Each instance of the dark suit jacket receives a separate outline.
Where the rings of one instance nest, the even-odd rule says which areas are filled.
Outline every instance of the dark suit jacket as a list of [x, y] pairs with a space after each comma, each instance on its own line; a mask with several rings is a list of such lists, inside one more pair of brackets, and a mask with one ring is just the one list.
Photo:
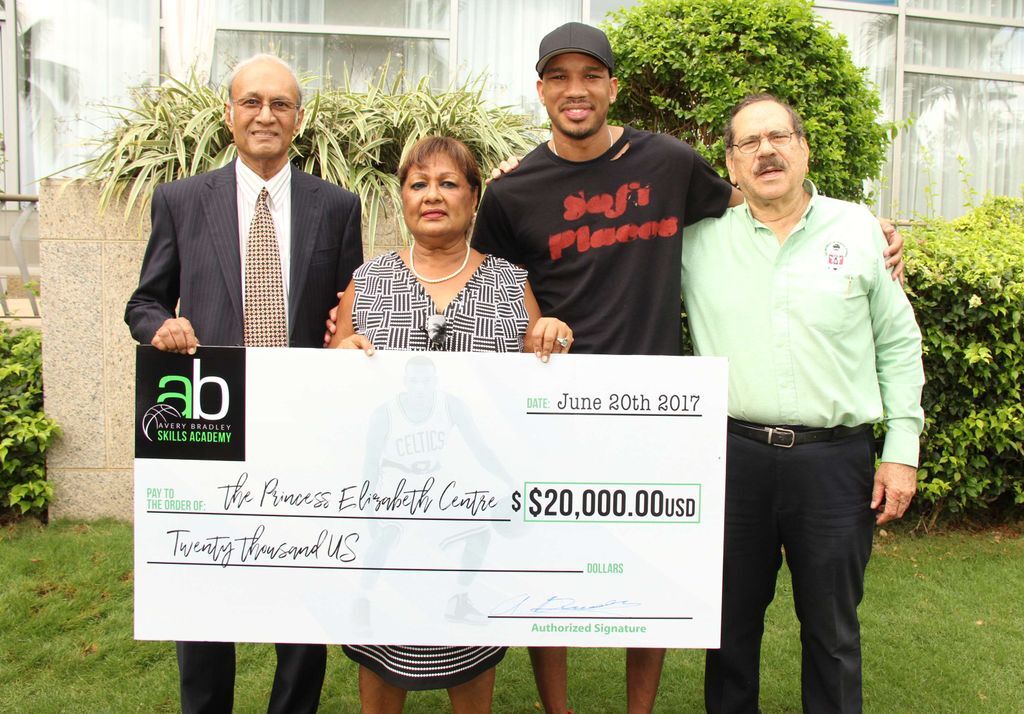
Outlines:
[[[151, 206], [152, 229], [142, 266], [139, 285], [127, 303], [125, 319], [135, 340], [147, 345], [165, 320], [177, 314], [190, 320], [201, 345], [241, 345], [243, 340], [243, 312], [235, 163], [217, 170], [156, 187]], [[290, 347], [320, 347], [328, 312], [337, 302], [336, 293], [346, 287], [354, 269], [362, 263], [360, 204], [355, 194], [291, 167], [291, 233], [288, 311]]]

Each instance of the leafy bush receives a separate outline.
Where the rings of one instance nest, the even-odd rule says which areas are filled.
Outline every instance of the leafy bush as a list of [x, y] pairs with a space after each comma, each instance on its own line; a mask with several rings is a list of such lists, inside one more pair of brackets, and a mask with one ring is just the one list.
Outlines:
[[[377, 83], [364, 92], [333, 88], [318, 89], [306, 103], [304, 120], [289, 152], [295, 165], [360, 195], [372, 245], [380, 212], [401, 216], [400, 188], [395, 174], [404, 151], [424, 135], [443, 134], [463, 140], [475, 153], [486, 172], [510, 155], [521, 155], [537, 144], [530, 118], [484, 103], [480, 78], [439, 93], [431, 89], [426, 77], [411, 91], [401, 92], [401, 76], [388, 82], [386, 67]], [[85, 163], [88, 178], [101, 183], [101, 206], [125, 195], [127, 211], [148, 201], [158, 184], [222, 167], [235, 157], [235, 148], [223, 118], [226, 89], [212, 90], [193, 76], [184, 82], [168, 79], [159, 87], [142, 87], [133, 91], [133, 107], [111, 107], [117, 119], [116, 127], [99, 142], [98, 156]]]
[[957, 513], [984, 509], [997, 500], [1024, 505], [1024, 339], [1024, 199], [990, 197], [972, 212], [954, 221], [935, 219], [908, 231], [908, 280], [910, 295], [923, 333], [926, 382], [924, 397], [926, 425], [922, 446], [919, 499], [933, 506], [933, 518], [944, 509]]
[[60, 432], [58, 425], [43, 413], [41, 350], [41, 334], [31, 329], [12, 330], [0, 322], [0, 425], [0, 509], [8, 506], [23, 514], [29, 512], [42, 512], [52, 497], [52, 488], [45, 478], [45, 451]]
[[868, 85], [864, 71], [854, 66], [844, 37], [834, 37], [814, 14], [809, 0], [648, 0], [614, 14], [608, 33], [616, 53], [620, 91], [612, 116], [643, 129], [668, 133], [689, 142], [724, 174], [725, 147], [720, 137], [730, 109], [746, 95], [767, 91], [792, 104], [803, 117], [811, 149], [810, 174], [824, 194], [857, 202], [864, 198], [864, 181], [878, 177], [894, 125], [878, 123], [881, 104], [876, 90]]

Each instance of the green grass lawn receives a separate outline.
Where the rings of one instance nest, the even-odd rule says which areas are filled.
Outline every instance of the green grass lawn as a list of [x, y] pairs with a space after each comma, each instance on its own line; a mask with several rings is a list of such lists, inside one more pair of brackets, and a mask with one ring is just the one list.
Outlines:
[[[864, 649], [865, 710], [869, 712], [1024, 712], [1024, 539], [1017, 530], [1005, 529], [972, 534], [958, 532], [923, 537], [900, 530], [877, 536], [861, 612]], [[132, 533], [129, 525], [112, 522], [42, 526], [28, 522], [0, 528], [0, 712], [171, 712], [177, 710], [177, 676], [173, 644], [132, 640]], [[782, 576], [771, 608], [763, 651], [762, 708], [765, 714], [800, 711], [798, 627], [792, 610], [789, 579]], [[570, 696], [577, 714], [624, 711], [624, 656], [621, 650], [571, 650], [570, 655]], [[702, 651], [672, 651], [668, 655], [659, 698], [659, 712], [701, 712]], [[264, 712], [273, 668], [273, 648], [265, 645], [239, 645], [236, 712]], [[513, 649], [499, 667], [495, 703], [496, 712], [534, 712], [539, 707], [525, 650]], [[331, 648], [321, 712], [357, 712], [356, 669], [337, 648]], [[407, 712], [446, 711], [444, 693], [412, 693]]]

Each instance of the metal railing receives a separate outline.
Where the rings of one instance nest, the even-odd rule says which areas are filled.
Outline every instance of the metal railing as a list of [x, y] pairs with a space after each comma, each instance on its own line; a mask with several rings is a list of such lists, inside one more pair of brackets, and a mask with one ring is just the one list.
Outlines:
[[[12, 228], [8, 237], [23, 285], [28, 285], [31, 281], [27, 262], [22, 245], [22, 232], [35, 211], [39, 196], [32, 195], [0, 193], [0, 208], [6, 208], [7, 203], [12, 202], [22, 204], [21, 211]], [[7, 276], [0, 275], [0, 308], [4, 317], [15, 317], [9, 307], [7, 300]], [[31, 308], [33, 317], [40, 318], [40, 312], [36, 297], [32, 290], [27, 290], [28, 298]]]

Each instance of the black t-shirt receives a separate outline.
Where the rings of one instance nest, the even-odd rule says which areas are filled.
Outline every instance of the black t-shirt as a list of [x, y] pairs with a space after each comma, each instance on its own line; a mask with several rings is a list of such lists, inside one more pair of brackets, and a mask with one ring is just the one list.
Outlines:
[[[543, 314], [564, 320], [574, 331], [574, 353], [678, 355], [680, 348], [680, 267], [682, 226], [725, 213], [732, 189], [689, 145], [668, 136], [625, 127], [622, 137], [600, 157], [584, 162], [570, 162], [555, 155], [544, 143], [531, 152], [512, 173], [491, 184], [485, 192], [477, 216], [472, 246], [525, 267]], [[612, 161], [628, 141], [629, 149]]]

